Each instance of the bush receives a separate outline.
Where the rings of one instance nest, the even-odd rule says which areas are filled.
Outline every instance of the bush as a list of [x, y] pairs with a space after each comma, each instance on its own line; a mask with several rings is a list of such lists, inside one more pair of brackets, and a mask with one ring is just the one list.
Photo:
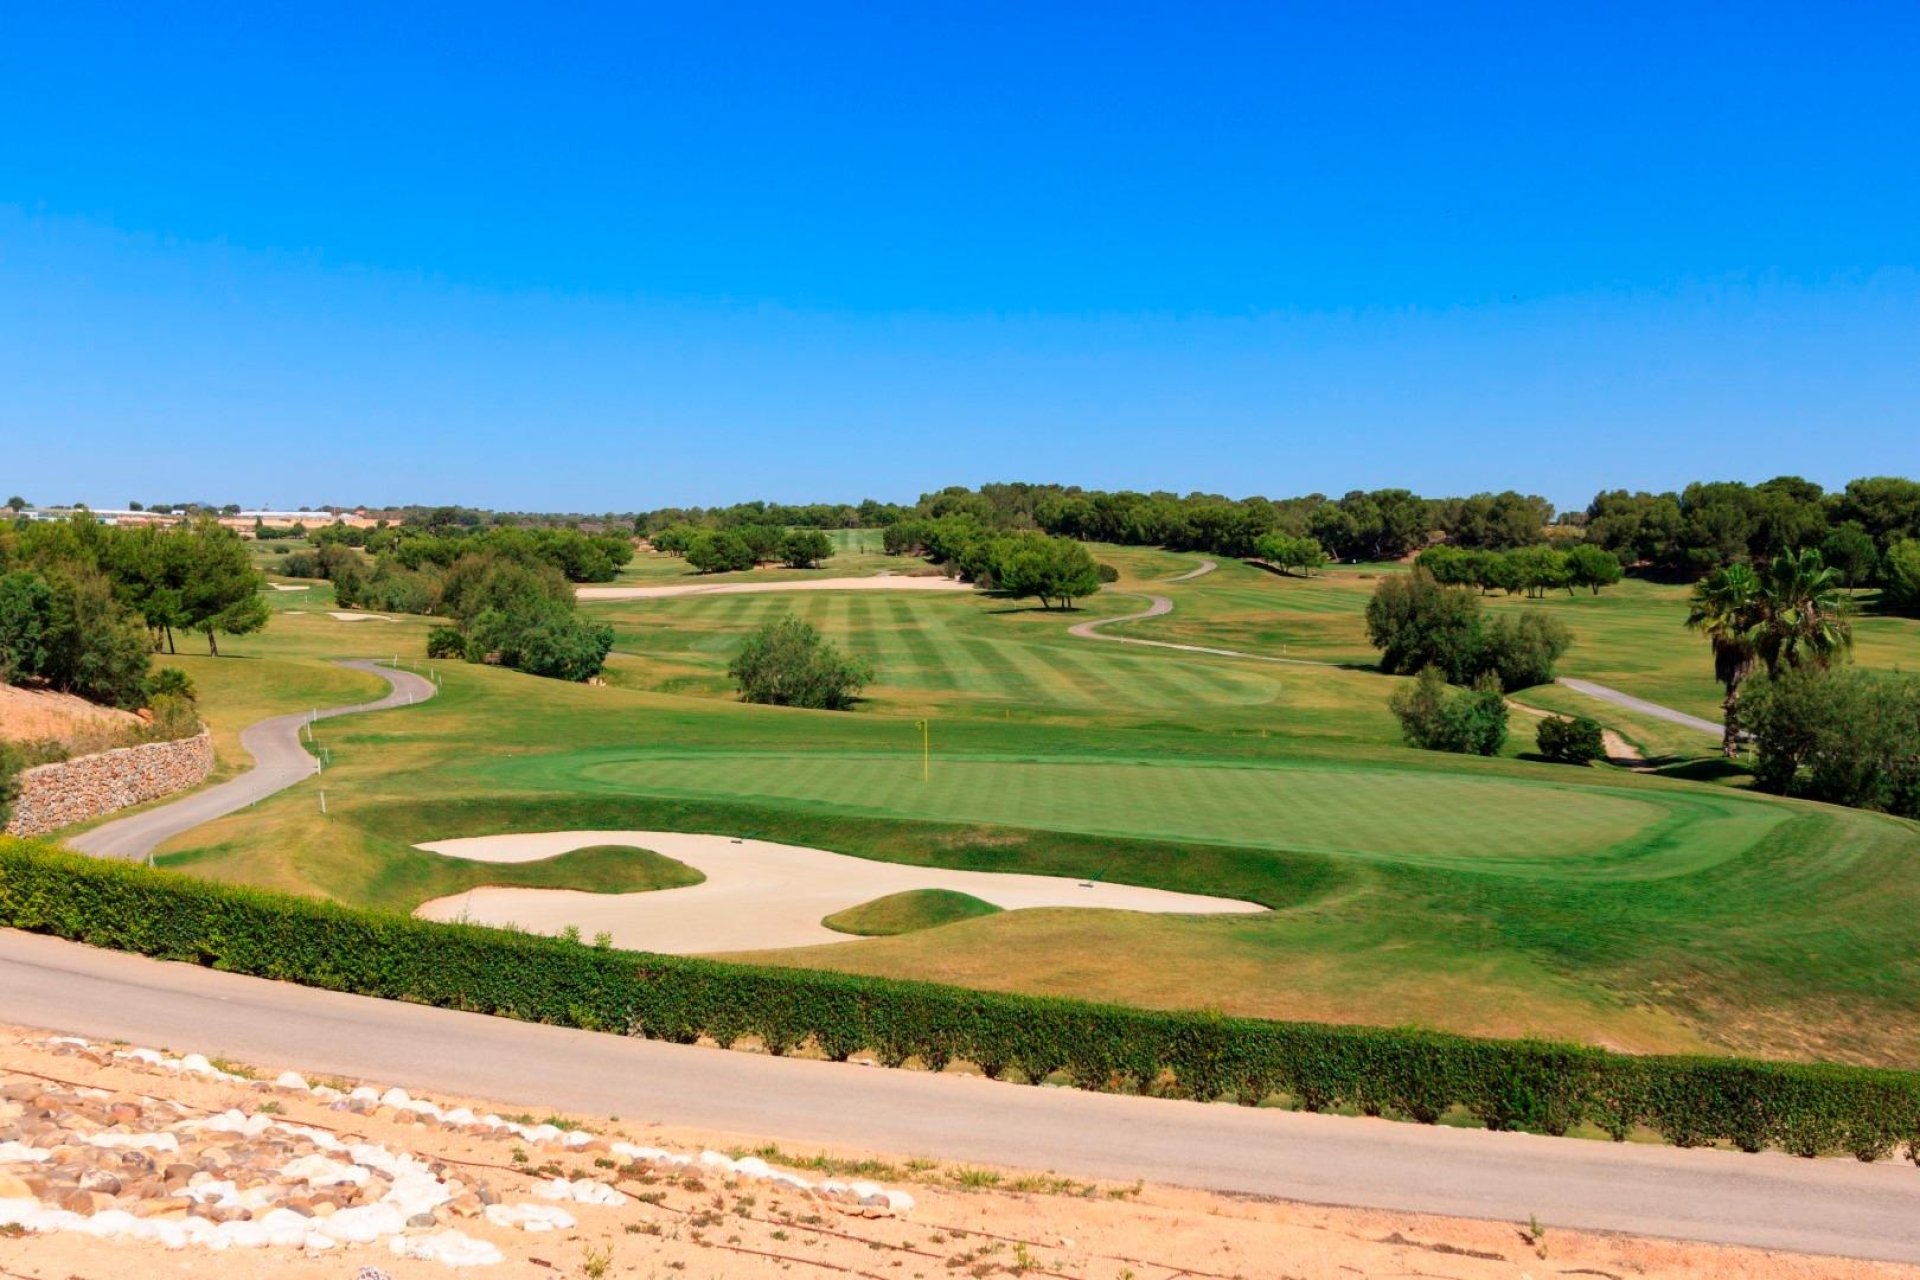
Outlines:
[[1110, 584], [1118, 581], [1120, 575], [1118, 569], [1110, 563], [1099, 561], [1096, 565], [1096, 573], [1098, 582], [1102, 584]]
[[1682, 1146], [1726, 1141], [1749, 1151], [1771, 1146], [1806, 1156], [1843, 1151], [1868, 1161], [1920, 1143], [1920, 1074], [1891, 1070], [1691, 1057], [1635, 1057], [1574, 1045], [1474, 1039], [1426, 1031], [1288, 1023], [967, 990], [931, 984], [636, 953], [501, 930], [424, 921], [67, 854], [43, 843], [0, 839], [0, 924], [161, 958], [381, 998], [687, 1043], [706, 1037], [726, 1047], [750, 1036], [777, 1054], [811, 1045], [837, 1061], [868, 1050], [886, 1065], [973, 1063], [990, 1077], [1039, 1081], [1060, 1072], [1081, 1088], [1170, 1094], [1253, 1105], [1280, 1094], [1311, 1111], [1342, 1107], [1430, 1123], [1457, 1106], [1492, 1128], [1557, 1133], [1589, 1120], [1620, 1140], [1641, 1125]]
[[1471, 588], [1442, 586], [1430, 573], [1417, 567], [1412, 573], [1385, 577], [1377, 585], [1366, 609], [1368, 640], [1381, 652], [1380, 669], [1388, 674], [1411, 674], [1436, 666], [1450, 683], [1467, 684], [1480, 672], [1482, 629], [1478, 600]]
[[1769, 792], [1920, 818], [1920, 676], [1849, 669], [1787, 668], [1773, 678], [1750, 681], [1741, 691], [1741, 723], [1756, 741], [1756, 785]]
[[1389, 702], [1409, 745], [1424, 749], [1489, 756], [1497, 754], [1506, 739], [1508, 708], [1498, 688], [1485, 687], [1468, 690], [1451, 690], [1437, 666], [1423, 669], [1413, 685], [1397, 689]]
[[865, 663], [848, 657], [804, 620], [788, 615], [764, 624], [749, 639], [729, 667], [729, 675], [738, 682], [740, 700], [762, 704], [836, 710], [849, 709], [862, 689], [872, 678], [871, 668]]
[[147, 681], [146, 691], [150, 700], [167, 697], [193, 702], [197, 697], [196, 686], [186, 671], [175, 667], [163, 667], [154, 671]]
[[1550, 762], [1578, 765], [1587, 765], [1606, 757], [1602, 726], [1590, 717], [1580, 716], [1572, 718], [1550, 717], [1540, 722], [1536, 734], [1536, 743], [1539, 753]]
[[1484, 631], [1476, 661], [1476, 675], [1490, 673], [1496, 677], [1502, 689], [1508, 692], [1553, 682], [1556, 662], [1571, 645], [1572, 635], [1566, 625], [1551, 615], [1529, 611], [1516, 616], [1505, 616], [1495, 619]]
[[457, 627], [443, 625], [431, 628], [426, 641], [426, 654], [431, 659], [455, 659], [465, 657], [465, 638]]

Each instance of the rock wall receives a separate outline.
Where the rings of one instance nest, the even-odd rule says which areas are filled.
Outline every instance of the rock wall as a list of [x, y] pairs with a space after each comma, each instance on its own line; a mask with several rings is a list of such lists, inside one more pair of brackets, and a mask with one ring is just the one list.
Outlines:
[[204, 730], [194, 737], [117, 749], [24, 770], [19, 776], [19, 791], [4, 833], [17, 836], [39, 835], [197, 785], [209, 775], [215, 763], [211, 734]]

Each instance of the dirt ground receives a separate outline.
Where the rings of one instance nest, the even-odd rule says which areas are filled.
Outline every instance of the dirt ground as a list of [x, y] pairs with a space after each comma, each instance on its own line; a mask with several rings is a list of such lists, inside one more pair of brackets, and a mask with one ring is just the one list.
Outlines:
[[21, 741], [52, 739], [71, 744], [90, 744], [93, 740], [111, 737], [121, 730], [139, 725], [140, 719], [131, 713], [94, 704], [75, 696], [56, 692], [0, 685], [0, 737]]
[[[612, 1117], [506, 1117], [524, 1125], [556, 1123], [531, 1135], [584, 1130], [594, 1138], [534, 1139], [426, 1118], [392, 1105], [323, 1094], [366, 1082], [328, 1081], [314, 1094], [269, 1085], [289, 1064], [213, 1064], [256, 1079], [221, 1079], [110, 1057], [112, 1047], [50, 1046], [44, 1034], [0, 1029], [0, 1083], [10, 1096], [103, 1090], [91, 1103], [124, 1114], [141, 1104], [189, 1117], [237, 1111], [420, 1157], [439, 1175], [508, 1206], [542, 1203], [535, 1188], [560, 1176], [618, 1190], [621, 1204], [566, 1203], [574, 1226], [534, 1233], [471, 1215], [409, 1230], [413, 1236], [451, 1227], [500, 1248], [502, 1260], [477, 1272], [505, 1276], [750, 1278], [854, 1276], [867, 1280], [930, 1280], [1034, 1275], [1059, 1280], [1250, 1280], [1438, 1277], [1444, 1280], [1670, 1277], [1920, 1280], [1918, 1268], [1598, 1235], [1520, 1223], [1470, 1221], [1251, 1200], [1154, 1185], [1085, 1184], [1036, 1172], [945, 1165], [848, 1150], [781, 1152], [770, 1135], [725, 1135], [633, 1125]], [[447, 1274], [446, 1264], [399, 1256], [383, 1242], [317, 1252], [285, 1247], [165, 1250], [160, 1244], [0, 1229], [0, 1276], [41, 1280], [116, 1280], [128, 1276], [405, 1278]], [[702, 1151], [757, 1155], [823, 1189], [828, 1178], [865, 1179], [912, 1197], [896, 1211], [767, 1180]], [[668, 1156], [632, 1157], [609, 1144], [622, 1140], [693, 1157], [679, 1166]], [[440, 1107], [499, 1112], [481, 1100], [435, 1097]]]

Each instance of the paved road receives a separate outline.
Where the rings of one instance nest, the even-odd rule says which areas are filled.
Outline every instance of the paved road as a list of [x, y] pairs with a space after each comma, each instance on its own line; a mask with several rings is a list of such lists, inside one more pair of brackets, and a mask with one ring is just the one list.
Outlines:
[[1083, 1093], [641, 1041], [296, 987], [0, 930], [0, 1020], [58, 1031], [352, 1076], [420, 1091], [462, 1093], [533, 1109], [555, 1108], [777, 1140], [791, 1148], [831, 1144], [966, 1162], [998, 1163], [1087, 1178], [1152, 1181], [1316, 1202], [1542, 1223], [1920, 1263], [1920, 1172], [1907, 1162], [1874, 1164], [1569, 1140]]
[[1583, 694], [1641, 714], [1692, 729], [1719, 739], [1723, 734], [1723, 725], [1630, 695], [1603, 685], [1580, 679], [1561, 677], [1556, 682]]
[[[242, 731], [241, 743], [255, 759], [255, 767], [244, 775], [170, 803], [103, 825], [65, 842], [69, 847], [99, 857], [132, 860], [143, 859], [168, 839], [249, 805], [314, 775], [317, 763], [300, 744], [300, 727], [315, 716], [307, 711], [259, 721]], [[435, 685], [417, 674], [380, 667], [370, 660], [353, 660], [339, 665], [372, 672], [387, 681], [392, 688], [385, 697], [369, 703], [317, 710], [318, 719], [385, 709], [433, 697]]]
[[1208, 559], [1203, 559], [1197, 567], [1165, 580], [1169, 582], [1182, 582], [1189, 581], [1202, 577], [1215, 571], [1218, 566], [1215, 561]]

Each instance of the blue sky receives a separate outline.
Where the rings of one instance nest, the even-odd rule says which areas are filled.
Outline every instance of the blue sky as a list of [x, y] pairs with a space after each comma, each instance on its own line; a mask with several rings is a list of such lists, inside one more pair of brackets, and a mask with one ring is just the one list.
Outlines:
[[473, 3], [442, 6], [6, 6], [0, 18], [0, 487], [41, 501], [464, 502], [507, 508], [601, 510], [748, 498], [908, 498], [937, 485], [1014, 478], [1272, 495], [1401, 484], [1431, 494], [1517, 487], [1577, 506], [1599, 486], [1670, 487], [1692, 478], [1920, 474], [1920, 15], [1913, 5], [1277, 5], [579, 6], [565, 13]]

